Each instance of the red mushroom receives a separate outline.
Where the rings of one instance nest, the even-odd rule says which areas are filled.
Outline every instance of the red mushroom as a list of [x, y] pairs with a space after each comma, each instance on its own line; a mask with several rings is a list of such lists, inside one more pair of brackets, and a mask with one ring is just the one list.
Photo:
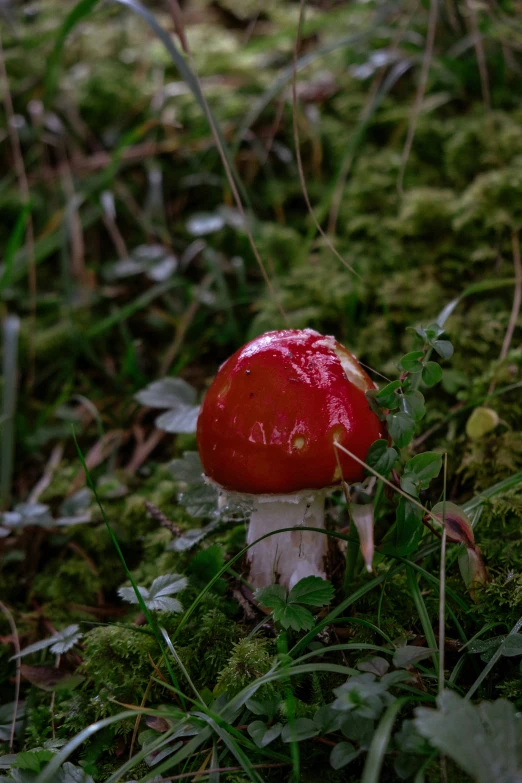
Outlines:
[[241, 493], [251, 498], [253, 508], [247, 538], [249, 544], [268, 532], [294, 526], [297, 530], [268, 537], [249, 550], [250, 582], [255, 587], [262, 587], [277, 581], [290, 588], [300, 579], [310, 575], [325, 576], [325, 560], [328, 548], [326, 535], [309, 531], [300, 531], [299, 526], [324, 528], [324, 502], [326, 490], [342, 481], [353, 482], [363, 480], [363, 467], [333, 445], [336, 441], [364, 461], [372, 443], [383, 436], [382, 425], [368, 403], [364, 393], [375, 386], [354, 357], [332, 337], [325, 337], [310, 329], [268, 332], [246, 344], [222, 365], [204, 400], [198, 421], [197, 437], [201, 460], [207, 478], [228, 492]]

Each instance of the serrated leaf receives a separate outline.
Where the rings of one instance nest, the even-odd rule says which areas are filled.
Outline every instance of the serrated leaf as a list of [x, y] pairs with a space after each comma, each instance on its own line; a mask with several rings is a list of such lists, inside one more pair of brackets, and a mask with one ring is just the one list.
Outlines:
[[257, 746], [261, 748], [265, 747], [280, 736], [283, 728], [282, 723], [277, 723], [270, 727], [269, 728], [265, 722], [258, 720], [260, 721], [255, 721], [248, 725], [247, 729], [249, 734]]
[[183, 611], [183, 606], [179, 600], [168, 596], [159, 596], [156, 598], [144, 600], [148, 609], [152, 611], [175, 613], [179, 613]]
[[428, 361], [422, 369], [422, 380], [426, 386], [431, 387], [437, 384], [441, 380], [443, 375], [442, 370], [439, 364], [432, 361]]
[[[139, 604], [139, 601], [136, 595], [133, 587], [120, 587], [118, 590], [118, 594], [122, 599], [128, 603], [135, 604]], [[138, 585], [138, 591], [141, 595], [145, 602], [149, 596], [149, 592], [147, 588]]]
[[155, 423], [157, 428], [173, 434], [191, 434], [196, 432], [197, 426], [197, 422], [200, 410], [200, 406], [184, 405], [179, 405], [177, 408], [167, 411], [156, 418]]
[[430, 741], [433, 746], [450, 758], [478, 783], [512, 783], [522, 778], [522, 716], [511, 703], [503, 699], [499, 699], [493, 702], [484, 702], [477, 707], [448, 689], [437, 697], [438, 709], [416, 708], [415, 725], [420, 734]]
[[415, 456], [405, 464], [405, 472], [412, 473], [415, 477], [416, 481], [421, 489], [425, 489], [429, 487], [430, 481], [438, 476], [442, 467], [442, 456], [435, 452], [425, 452]]
[[454, 350], [453, 346], [451, 342], [447, 340], [433, 340], [430, 344], [439, 355], [444, 359], [448, 359], [453, 356]]
[[266, 587], [257, 589], [254, 593], [254, 598], [262, 605], [273, 609], [286, 607], [287, 601], [287, 596], [286, 589], [281, 585], [270, 585]]
[[168, 574], [155, 578], [149, 590], [149, 599], [175, 594], [185, 589], [188, 584], [187, 578], [178, 574]]
[[360, 755], [361, 751], [355, 748], [353, 744], [349, 742], [341, 741], [336, 744], [331, 753], [330, 758], [330, 763], [333, 769], [336, 770], [340, 769], [346, 766]]
[[135, 395], [135, 399], [143, 405], [152, 408], [175, 408], [180, 405], [193, 405], [196, 398], [196, 390], [181, 378], [165, 378], [160, 380], [153, 382], [144, 389]]
[[33, 750], [20, 752], [16, 755], [16, 760], [12, 767], [18, 769], [31, 771], [37, 773], [52, 759], [55, 754], [52, 751], [43, 749], [37, 749]]
[[413, 351], [403, 356], [400, 363], [402, 369], [408, 372], [415, 373], [422, 371], [422, 361], [424, 357], [424, 351]]
[[190, 529], [178, 538], [176, 538], [165, 548], [169, 551], [176, 551], [180, 552], [189, 550], [204, 539], [220, 525], [220, 520], [216, 519], [207, 525], [201, 528], [196, 528]]
[[282, 742], [289, 743], [295, 741], [302, 741], [318, 735], [319, 733], [319, 729], [313, 720], [306, 718], [297, 718], [293, 724], [286, 724], [283, 728], [281, 735]]
[[434, 649], [425, 647], [418, 647], [411, 645], [407, 646], [403, 646], [398, 648], [393, 657], [393, 665], [397, 668], [404, 668], [407, 666], [415, 663], [433, 655], [433, 653], [438, 652]]
[[389, 409], [397, 408], [399, 404], [399, 396], [396, 391], [402, 387], [401, 381], [397, 380], [391, 382], [376, 393], [375, 398], [381, 407]]
[[317, 576], [309, 576], [299, 580], [291, 590], [288, 597], [288, 603], [293, 602], [316, 607], [321, 607], [329, 603], [332, 599], [334, 595], [334, 589], [331, 583]]
[[399, 413], [389, 414], [386, 418], [389, 433], [395, 445], [402, 448], [408, 445], [412, 440], [415, 430], [415, 421], [410, 415], [403, 412], [397, 412]]
[[423, 418], [425, 414], [425, 402], [423, 394], [416, 390], [405, 391], [400, 397], [400, 406], [403, 412], [409, 415], [417, 422]]
[[282, 608], [274, 609], [274, 618], [276, 622], [279, 622], [284, 629], [290, 628], [296, 631], [305, 630], [311, 630], [315, 622], [314, 618], [310, 611], [296, 604], [290, 604]]
[[176, 459], [169, 463], [168, 468], [174, 479], [174, 480], [188, 484], [204, 483], [203, 475], [204, 471], [202, 465], [198, 452], [184, 452], [181, 459]]
[[366, 463], [378, 473], [386, 477], [394, 467], [399, 457], [398, 453], [394, 448], [388, 447], [388, 442], [383, 439], [374, 442], [371, 446], [366, 457]]
[[66, 627], [61, 631], [46, 639], [28, 646], [9, 659], [13, 660], [50, 647], [51, 652], [56, 655], [64, 653], [71, 649], [81, 639], [83, 635], [79, 630], [79, 626], [75, 624]]
[[195, 518], [201, 518], [215, 515], [217, 511], [217, 507], [219, 496], [218, 492], [215, 486], [202, 482], [202, 483], [190, 486], [189, 489], [179, 495], [178, 500], [180, 504], [184, 506], [188, 514]]

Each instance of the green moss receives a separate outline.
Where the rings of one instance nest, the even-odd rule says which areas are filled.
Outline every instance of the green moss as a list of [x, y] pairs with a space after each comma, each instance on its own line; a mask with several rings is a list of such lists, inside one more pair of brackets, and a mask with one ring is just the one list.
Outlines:
[[243, 688], [268, 672], [272, 664], [273, 658], [273, 651], [268, 640], [257, 637], [244, 639], [235, 644], [226, 665], [220, 672], [216, 688], [217, 693], [227, 693], [232, 696], [240, 692]]

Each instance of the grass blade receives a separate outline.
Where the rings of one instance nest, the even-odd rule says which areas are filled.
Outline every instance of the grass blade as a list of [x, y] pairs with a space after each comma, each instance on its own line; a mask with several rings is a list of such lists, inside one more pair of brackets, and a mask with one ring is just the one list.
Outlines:
[[31, 207], [30, 203], [26, 203], [19, 213], [15, 224], [11, 232], [5, 249], [2, 272], [0, 279], [0, 294], [10, 284], [16, 255], [23, 243], [26, 228], [31, 211]]
[[20, 325], [18, 316], [12, 315], [5, 318], [3, 324], [3, 360], [2, 415], [2, 441], [0, 449], [0, 504], [5, 508], [9, 506], [11, 491], [15, 446], [15, 417], [17, 397], [18, 373], [18, 348]]
[[79, 733], [58, 752], [36, 779], [35, 783], [51, 783], [56, 780], [56, 774], [59, 770], [61, 766], [80, 745], [99, 731], [113, 724], [131, 717], [135, 717], [136, 711], [127, 710], [110, 717], [101, 720], [87, 727]]
[[399, 698], [388, 707], [381, 719], [372, 739], [368, 752], [362, 778], [360, 783], [379, 783], [380, 773], [396, 716], [400, 710], [409, 700], [406, 698]]
[[[438, 645], [428, 613], [413, 569], [409, 565], [406, 570], [408, 587], [414, 602], [421, 622], [428, 646], [434, 649], [438, 649]], [[435, 670], [437, 672], [439, 665], [439, 657], [438, 653], [433, 653], [432, 658]]]
[[[148, 608], [145, 603], [142, 595], [128, 567], [118, 541], [103, 508], [89, 470], [81, 451], [73, 427], [73, 437], [79, 459], [85, 472], [87, 484], [92, 491], [113, 544], [117, 552], [124, 569], [127, 578], [131, 583], [142, 611], [155, 637], [161, 652], [171, 679], [175, 686], [179, 689], [179, 685], [163, 644], [162, 636]], [[185, 708], [184, 700], [181, 695], [183, 707]]]
[[82, 21], [94, 8], [97, 4], [99, 0], [80, 0], [80, 2], [70, 11], [61, 27], [52, 52], [48, 60], [45, 79], [45, 95], [47, 103], [52, 96], [56, 90], [61, 67], [63, 52], [66, 40], [76, 25]]

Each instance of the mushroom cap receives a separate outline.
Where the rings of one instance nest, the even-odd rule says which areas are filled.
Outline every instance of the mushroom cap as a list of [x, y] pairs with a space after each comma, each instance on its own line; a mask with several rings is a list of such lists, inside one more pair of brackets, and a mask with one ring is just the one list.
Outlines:
[[383, 424], [371, 409], [364, 393], [376, 387], [354, 357], [332, 337], [325, 337], [311, 329], [268, 332], [247, 343], [223, 364], [205, 396], [198, 420], [197, 437], [201, 460], [206, 476], [227, 490], [252, 494], [286, 494], [308, 489], [318, 489], [338, 484], [341, 480], [336, 451], [344, 480], [354, 482], [363, 479], [364, 469], [358, 463], [333, 445], [335, 440], [364, 461], [372, 443], [383, 436]]

